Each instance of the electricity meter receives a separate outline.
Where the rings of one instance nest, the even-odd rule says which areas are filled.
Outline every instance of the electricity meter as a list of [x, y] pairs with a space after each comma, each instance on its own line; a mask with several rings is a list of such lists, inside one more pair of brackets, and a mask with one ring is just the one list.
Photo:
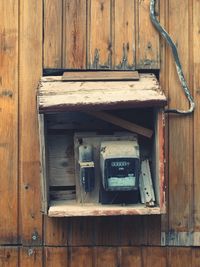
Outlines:
[[100, 152], [100, 161], [102, 177], [102, 183], [105, 191], [125, 191], [138, 190], [139, 182], [140, 164], [140, 160], [139, 145], [136, 137], [134, 141], [105, 141], [101, 143]]

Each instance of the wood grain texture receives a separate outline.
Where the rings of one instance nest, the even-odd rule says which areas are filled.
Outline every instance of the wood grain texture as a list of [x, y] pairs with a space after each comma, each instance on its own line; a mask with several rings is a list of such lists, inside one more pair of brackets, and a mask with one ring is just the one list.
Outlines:
[[46, 249], [45, 247], [44, 260], [44, 267], [61, 267], [66, 266], [66, 267], [70, 266], [68, 264], [69, 261], [68, 256], [68, 249], [66, 248], [51, 248], [47, 247]]
[[[23, 1], [1, 0], [0, 5], [1, 20], [0, 27], [0, 117], [3, 127], [0, 127], [0, 160], [1, 164], [0, 181], [1, 198], [0, 205], [0, 245], [7, 243], [17, 244], [17, 160], [17, 137], [18, 59], [18, 48], [20, 48], [19, 106], [20, 112], [20, 157], [19, 161], [20, 175], [20, 232], [22, 244], [42, 244], [42, 219], [40, 213], [40, 202], [38, 194], [40, 190], [39, 175], [39, 160], [35, 106], [35, 91], [38, 79], [41, 74], [42, 57], [41, 48], [42, 44], [41, 31], [38, 26], [41, 22], [41, 1]], [[194, 85], [194, 94], [197, 105], [194, 116], [194, 125], [191, 118], [170, 116], [166, 137], [169, 133], [169, 198], [170, 205], [169, 213], [171, 236], [175, 241], [171, 241], [170, 245], [182, 246], [191, 245], [194, 239], [196, 245], [199, 245], [199, 232], [200, 228], [199, 209], [199, 125], [199, 25], [199, 0], [173, 1], [163, 1], [167, 27], [177, 43], [187, 80]], [[109, 220], [102, 218], [100, 222], [93, 220], [72, 219], [69, 224], [68, 219], [45, 219], [44, 230], [46, 244], [54, 246], [81, 245], [81, 246], [97, 244], [117, 246], [126, 245], [135, 246], [144, 244], [153, 246], [157, 244], [160, 231], [160, 223], [158, 219], [153, 219], [149, 221], [128, 217], [120, 218], [117, 222], [115, 217]], [[170, 107], [188, 107], [178, 82], [173, 61], [170, 50], [166, 48], [166, 57], [162, 53], [161, 72], [161, 84], [167, 95], [169, 90]], [[141, 247], [135, 247], [118, 249], [119, 263], [129, 266], [152, 265], [160, 263], [165, 266], [165, 253], [159, 248], [143, 248], [144, 252]], [[87, 248], [74, 248], [72, 254], [73, 263], [66, 263], [67, 253], [65, 248], [55, 248], [56, 252], [54, 257], [54, 248], [49, 248], [46, 266], [55, 265], [72, 264], [68, 266], [94, 265], [94, 248]], [[167, 266], [192, 266], [199, 267], [200, 256], [199, 248], [167, 248]], [[150, 33], [152, 29], [140, 32], [141, 44], [145, 46], [137, 54], [137, 63], [145, 52], [152, 61], [157, 50], [157, 32]], [[32, 255], [28, 256], [28, 248], [23, 248], [20, 253], [19, 266], [42, 266], [42, 249], [38, 248]], [[60, 41], [63, 45], [63, 40], [55, 40], [51, 51], [47, 44], [48, 35], [46, 35], [45, 66], [60, 66], [60, 59], [55, 55], [60, 53]], [[18, 266], [18, 255], [17, 248], [8, 248], [0, 247], [0, 266]], [[104, 30], [108, 32], [105, 39], [101, 64], [107, 63], [110, 53], [114, 51], [108, 44], [112, 36], [109, 26]], [[147, 9], [140, 12], [140, 22], [145, 21], [143, 28], [149, 29], [151, 24], [148, 15], [148, 2], [141, 1], [141, 7], [146, 5]], [[18, 47], [18, 2], [20, 7], [20, 47]], [[110, 258], [111, 266], [117, 262], [113, 255], [114, 247], [106, 257]], [[60, 1], [51, 1], [51, 5], [55, 5], [55, 14], [60, 8]], [[150, 37], [155, 39], [149, 43], [156, 42], [152, 49], [146, 47]], [[197, 235], [190, 240], [190, 234], [193, 230], [193, 215], [194, 217], [194, 229]], [[39, 238], [36, 242], [32, 240], [32, 233], [39, 233]], [[147, 68], [148, 62], [144, 61], [140, 68]], [[168, 232], [168, 218], [163, 231]], [[99, 263], [103, 261], [103, 251], [99, 256]], [[93, 54], [90, 58], [93, 64], [94, 49], [89, 50]], [[46, 29], [51, 25], [46, 20]], [[121, 53], [112, 57], [121, 58]], [[93, 237], [94, 230], [99, 233]], [[189, 80], [189, 73], [194, 76]], [[120, 43], [118, 50], [122, 52]], [[124, 4], [119, 0], [119, 6]], [[107, 20], [110, 26], [110, 16]], [[120, 230], [123, 225], [126, 229]], [[194, 191], [194, 204], [192, 194]], [[72, 61], [72, 66], [77, 63]], [[60, 20], [60, 16], [55, 19]], [[193, 24], [189, 25], [193, 19]]]
[[47, 143], [45, 139], [46, 133], [46, 127], [45, 123], [44, 116], [43, 114], [39, 115], [38, 116], [38, 122], [39, 134], [40, 152], [40, 162], [41, 166], [40, 175], [41, 182], [40, 180], [41, 188], [41, 195], [42, 213], [43, 211], [46, 215], [47, 214], [49, 198], [49, 182], [47, 179], [48, 174], [47, 155]]
[[117, 248], [95, 248], [94, 252], [95, 256], [95, 261], [96, 267], [106, 266], [113, 267], [119, 266], [119, 264], [118, 253]]
[[[190, 248], [169, 248], [168, 251], [168, 266], [173, 267], [193, 267], [192, 264], [192, 249]], [[194, 266], [196, 267], [195, 264]]]
[[161, 215], [157, 215], [155, 216], [145, 216], [144, 225], [145, 228], [147, 233], [146, 234], [146, 244], [149, 246], [153, 245], [156, 246], [160, 246], [161, 242]]
[[[169, 199], [169, 229], [173, 232], [190, 231], [192, 228], [192, 195], [193, 173], [193, 144], [192, 121], [192, 116], [186, 116], [183, 117], [170, 115], [169, 120], [169, 190], [170, 194]], [[181, 62], [187, 80], [189, 83], [189, 71], [190, 67], [189, 46], [191, 40], [189, 40], [189, 13], [190, 5], [189, 1], [184, 1], [182, 2], [170, 0], [169, 3], [169, 31], [176, 44], [177, 44]], [[169, 71], [168, 75], [169, 83], [169, 99], [170, 97], [169, 105], [171, 109], [173, 107], [178, 108], [187, 108], [188, 106], [187, 101], [181, 89], [177, 75], [174, 62], [171, 53], [169, 54]], [[176, 14], [185, 14], [180, 24], [180, 15]]]
[[100, 111], [96, 111], [98, 112], [89, 112], [88, 114], [95, 117], [110, 123], [120, 127], [134, 133], [144, 136], [148, 138], [151, 138], [153, 134], [153, 131], [149, 129], [139, 126], [139, 125], [128, 121], [120, 118], [116, 116], [114, 116], [106, 112]]
[[107, 217], [100, 217], [96, 218], [94, 227], [95, 231], [95, 244], [99, 246], [117, 246], [120, 242], [121, 233], [120, 224], [121, 218], [117, 216], [113, 217], [109, 217], [111, 216]]
[[63, 41], [62, 36], [63, 32], [63, 22], [62, 18], [63, 8], [63, 0], [44, 0], [44, 41], [43, 45], [44, 49], [44, 68], [61, 68], [62, 66], [62, 51]]
[[[67, 246], [69, 242], [68, 243], [70, 232], [70, 219], [68, 218], [50, 218], [46, 216], [45, 215], [44, 226], [44, 245], [49, 246]], [[81, 237], [83, 238], [86, 236], [82, 234]]]
[[158, 247], [145, 247], [147, 248], [143, 248], [142, 250], [143, 266], [148, 267], [153, 267], [151, 266], [158, 267], [167, 267], [167, 249]]
[[200, 249], [198, 248], [193, 248], [192, 251], [192, 267], [196, 267], [200, 266]]
[[49, 178], [49, 185], [52, 186], [75, 186], [75, 176], [74, 155], [74, 151], [73, 146], [74, 142], [73, 135], [68, 134], [70, 135], [50, 135], [47, 137], [48, 147], [48, 160], [49, 172], [48, 170]]
[[70, 218], [69, 220], [69, 224], [68, 241], [68, 245], [71, 246], [94, 246], [95, 244], [95, 237], [96, 235], [95, 230], [95, 226], [96, 218], [90, 218], [86, 217], [81, 219], [79, 218]]
[[149, 14], [150, 4], [150, 0], [143, 0], [139, 1], [136, 1], [137, 5], [136, 18], [136, 68], [139, 69], [159, 69], [160, 67], [160, 52], [159, 35], [157, 31], [156, 31], [151, 22]]
[[[162, 215], [160, 223], [161, 223], [161, 231], [164, 233], [169, 231], [168, 222], [168, 214], [169, 192], [169, 185], [168, 187], [169, 181], [168, 169], [169, 159], [169, 117], [165, 116], [164, 138], [164, 159], [165, 163], [164, 165], [165, 183], [165, 188], [166, 210], [167, 210], [166, 214]], [[160, 36], [160, 41], [161, 61], [159, 79], [160, 84], [168, 100], [168, 94], [169, 88], [168, 83], [169, 81], [167, 77], [168, 77], [168, 71], [169, 59], [168, 54], [170, 49], [164, 39]], [[167, 29], [168, 31], [168, 24], [169, 16], [167, 16], [168, 12], [168, 2], [166, 1], [160, 1], [160, 17], [159, 15], [161, 25]], [[162, 244], [162, 239], [161, 242]]]
[[76, 248], [70, 247], [68, 251], [69, 259], [69, 267], [85, 267], [85, 266], [89, 267], [93, 267], [93, 250], [92, 248], [84, 247]]
[[[129, 247], [136, 246], [146, 244], [147, 244], [147, 233], [148, 229], [145, 224], [146, 217], [140, 216], [124, 216], [120, 218], [119, 229], [118, 231], [120, 231], [120, 243], [119, 241], [120, 246], [131, 246]], [[151, 224], [150, 228], [152, 226]]]
[[199, 15], [200, 9], [200, 2], [195, 0], [193, 2], [193, 48], [192, 46], [193, 52], [193, 77], [194, 95], [196, 103], [196, 109], [194, 115], [194, 231], [200, 231], [200, 193], [199, 195], [200, 189], [199, 169], [200, 155], [200, 137], [199, 139], [200, 131], [200, 76], [200, 52], [199, 54], [200, 48], [200, 19]]
[[20, 195], [20, 230], [21, 242], [24, 244], [41, 244], [42, 236], [42, 228], [41, 201], [40, 194], [41, 190], [40, 183], [39, 147], [39, 138], [37, 118], [36, 100], [35, 96], [42, 69], [42, 0], [21, 0], [20, 3], [20, 61], [20, 73], [19, 84], [20, 88], [19, 129], [19, 138], [20, 146], [19, 159]]
[[19, 261], [19, 248], [17, 247], [0, 247], [0, 266], [3, 267], [19, 267], [18, 263]]
[[139, 247], [135, 247], [129, 248], [131, 247], [120, 248], [120, 262], [121, 266], [128, 267], [142, 267], [142, 263], [143, 261], [142, 257], [141, 250]]
[[[114, 267], [118, 266], [133, 267], [153, 267], [151, 266], [160, 267], [199, 267], [200, 252], [199, 248], [172, 248], [150, 247], [123, 247], [119, 248], [115, 247], [107, 247], [46, 247], [44, 250], [44, 255], [43, 257], [44, 265], [41, 265], [41, 258], [42, 249], [30, 248], [23, 248], [20, 252], [20, 266], [41, 266], [48, 267], [55, 266], [62, 267], [60, 266], [72, 267], [93, 266], [97, 267], [104, 266]], [[0, 252], [0, 262], [7, 263], [1, 267], [8, 266], [19, 266], [14, 264], [17, 258], [17, 249], [2, 249], [2, 253]]]
[[20, 259], [19, 263], [19, 267], [25, 267], [23, 266], [32, 267], [43, 267], [43, 249], [42, 247], [38, 248], [34, 247], [23, 247], [25, 248], [20, 248], [20, 256], [19, 254]]
[[86, 203], [83, 205], [81, 205], [74, 200], [68, 201], [70, 200], [60, 200], [58, 201], [51, 201], [50, 200], [48, 213], [49, 217], [74, 217], [103, 216], [108, 216], [135, 215], [156, 215], [161, 214], [165, 211], [158, 206], [152, 207], [147, 207], [143, 204], [132, 204], [124, 207], [119, 204], [109, 205], [103, 205], [96, 203]]
[[113, 68], [122, 70], [131, 69], [135, 69], [135, 55], [136, 49], [135, 44], [136, 46], [135, 33], [135, 1], [129, 0], [123, 0], [125, 1], [117, 0], [113, 0], [112, 3], [112, 32], [113, 32], [112, 36], [113, 42], [112, 40], [113, 46]]
[[134, 80], [139, 80], [139, 73], [136, 71], [90, 71], [86, 70], [88, 71], [82, 71], [64, 72], [63, 76], [62, 77], [62, 81], [91, 81], [93, 80], [100, 81], [115, 80], [113, 81], [119, 80], [117, 81]]
[[18, 175], [17, 177], [18, 169], [18, 93], [18, 32], [19, 28], [18, 21], [18, 4], [16, 0], [8, 1], [2, 0], [0, 3], [0, 61], [0, 182], [0, 190], [1, 194], [0, 207], [0, 244], [13, 244], [18, 242]]
[[113, 81], [98, 82], [92, 81], [81, 82], [77, 81], [73, 82], [50, 81], [48, 80], [55, 78], [43, 78], [39, 88], [37, 100], [38, 100], [39, 112], [43, 113], [47, 112], [76, 111], [93, 110], [133, 108], [136, 107], [160, 107], [166, 105], [166, 98], [161, 89], [157, 80], [153, 74], [140, 74], [140, 81], [125, 81], [121, 82]]
[[88, 25], [87, 30], [88, 34], [87, 47], [88, 51], [87, 66], [91, 69], [111, 69], [112, 54], [111, 21], [111, 0], [88, 0], [88, 14], [87, 12], [88, 19]]
[[[131, 0], [72, 0], [74, 1], [66, 0], [53, 1], [45, 0], [44, 5], [44, 64], [45, 68], [59, 68], [61, 67], [73, 69], [85, 69], [87, 60], [87, 68], [94, 69], [135, 69], [136, 49], [137, 51], [137, 67], [144, 69], [159, 68], [160, 53], [159, 48], [158, 35], [151, 24], [148, 13], [149, 11], [149, 0], [146, 0], [139, 3]], [[136, 2], [139, 7], [136, 9]], [[149, 31], [145, 31], [148, 27]]]
[[63, 26], [63, 67], [73, 69], [82, 69], [86, 67], [86, 10], [86, 0], [63, 0], [63, 13], [64, 11], [63, 19], [64, 17]]

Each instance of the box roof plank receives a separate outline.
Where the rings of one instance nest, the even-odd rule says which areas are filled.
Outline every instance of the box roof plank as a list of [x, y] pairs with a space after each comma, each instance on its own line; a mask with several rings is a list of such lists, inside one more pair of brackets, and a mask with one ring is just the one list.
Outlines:
[[47, 77], [43, 77], [41, 80], [38, 91], [38, 105], [40, 113], [70, 111], [78, 111], [105, 110], [123, 108], [146, 107], [161, 107], [166, 106], [167, 100], [163, 92], [162, 92], [158, 81], [153, 74], [140, 74], [140, 79], [136, 81], [76, 81], [64, 82], [61, 76]]

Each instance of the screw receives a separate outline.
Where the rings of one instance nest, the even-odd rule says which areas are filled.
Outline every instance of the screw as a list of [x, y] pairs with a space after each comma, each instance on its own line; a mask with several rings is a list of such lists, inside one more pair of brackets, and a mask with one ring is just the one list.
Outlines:
[[38, 233], [35, 231], [32, 235], [32, 240], [35, 241], [38, 239]]
[[32, 238], [34, 241], [37, 240], [37, 236], [35, 235], [33, 235]]

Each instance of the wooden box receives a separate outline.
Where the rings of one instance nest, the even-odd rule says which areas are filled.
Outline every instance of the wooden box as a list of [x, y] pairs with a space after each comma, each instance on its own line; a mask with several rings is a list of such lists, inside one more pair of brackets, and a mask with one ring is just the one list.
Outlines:
[[[63, 81], [62, 77], [43, 77], [40, 83], [37, 96], [40, 137], [41, 163], [41, 176], [42, 194], [43, 212], [51, 217], [80, 216], [136, 215], [155, 214], [160, 214], [165, 213], [164, 158], [164, 107], [166, 103], [166, 98], [162, 92], [158, 82], [153, 74], [141, 74], [138, 81]], [[76, 143], [78, 136], [88, 140], [98, 138], [105, 138], [119, 132], [123, 136], [130, 136], [137, 132], [138, 138], [141, 150], [141, 157], [145, 159], [148, 158], [151, 163], [151, 173], [155, 197], [155, 205], [151, 207], [145, 204], [140, 203], [132, 204], [102, 204], [98, 202], [99, 189], [96, 187], [96, 195], [90, 198], [90, 201], [80, 201], [77, 168], [78, 160], [77, 158]]]

